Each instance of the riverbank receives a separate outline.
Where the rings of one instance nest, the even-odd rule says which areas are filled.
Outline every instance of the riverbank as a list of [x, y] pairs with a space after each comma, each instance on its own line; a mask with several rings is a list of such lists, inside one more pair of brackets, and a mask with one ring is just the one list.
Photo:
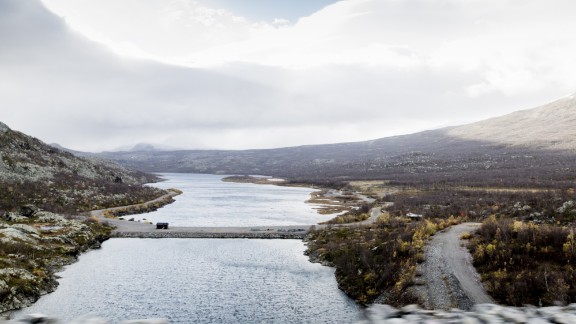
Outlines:
[[167, 194], [144, 203], [92, 211], [89, 216], [65, 216], [41, 210], [31, 205], [23, 209], [18, 213], [9, 213], [5, 221], [0, 223], [0, 313], [4, 313], [29, 306], [36, 301], [43, 295], [54, 291], [58, 286], [57, 273], [65, 266], [76, 262], [78, 257], [81, 253], [93, 248], [99, 248], [101, 243], [113, 236], [117, 220], [106, 218], [118, 215], [126, 215], [153, 211], [174, 201], [173, 197], [182, 193], [178, 190], [170, 189]]
[[174, 202], [174, 197], [182, 194], [182, 191], [175, 189], [166, 189], [167, 194], [166, 194], [155, 199], [137, 204], [109, 208], [91, 211], [90, 216], [101, 218], [113, 218], [130, 215], [141, 214], [155, 211], [164, 206]]
[[21, 214], [11, 213], [11, 221], [0, 222], [0, 313], [29, 306], [42, 296], [55, 290], [58, 285], [56, 273], [65, 266], [75, 262], [81, 253], [92, 248], [99, 248], [101, 243], [109, 238], [112, 228], [94, 218], [70, 218], [44, 211], [37, 210], [26, 216]]

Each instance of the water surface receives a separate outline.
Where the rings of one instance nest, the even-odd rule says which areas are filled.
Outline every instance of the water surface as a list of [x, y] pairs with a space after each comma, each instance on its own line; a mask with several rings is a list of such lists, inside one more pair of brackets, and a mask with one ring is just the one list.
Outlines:
[[[338, 290], [333, 269], [310, 263], [304, 254], [304, 243], [297, 240], [187, 239], [111, 239], [103, 244], [102, 249], [89, 252], [81, 256], [79, 261], [61, 273], [60, 285], [56, 292], [43, 297], [35, 304], [17, 315], [28, 313], [43, 313], [67, 320], [91, 313], [108, 319], [113, 323], [128, 319], [149, 318], [165, 318], [174, 323], [348, 323], [356, 321], [360, 313], [353, 301]], [[138, 216], [155, 222], [165, 221], [174, 226], [240, 226], [293, 225], [313, 224], [329, 218], [318, 214], [305, 201], [313, 189], [221, 182], [222, 176], [190, 174], [162, 174], [168, 181], [152, 184], [161, 188], [178, 188], [184, 191], [175, 202], [155, 212]]]
[[182, 190], [183, 194], [175, 197], [176, 203], [168, 205], [154, 212], [137, 216], [129, 216], [139, 220], [145, 218], [153, 222], [169, 222], [171, 226], [198, 226], [217, 227], [236, 226], [311, 225], [330, 219], [334, 216], [318, 214], [313, 208], [315, 206], [304, 202], [310, 198], [310, 193], [315, 190], [309, 188], [289, 187], [243, 183], [233, 183], [220, 181], [225, 176], [196, 174], [165, 173], [160, 175], [167, 181], [156, 183], [150, 185], [163, 189], [174, 188]]
[[70, 266], [61, 274], [60, 285], [56, 292], [43, 297], [34, 305], [17, 314], [41, 313], [54, 315], [61, 319], [71, 319], [89, 313], [109, 319], [113, 323], [128, 319], [147, 318], [166, 318], [171, 323], [349, 323], [357, 321], [360, 312], [354, 302], [338, 290], [332, 268], [310, 263], [303, 254], [305, 244], [297, 240], [188, 239], [111, 239], [103, 244], [102, 249], [89, 252], [80, 257], [80, 261]]

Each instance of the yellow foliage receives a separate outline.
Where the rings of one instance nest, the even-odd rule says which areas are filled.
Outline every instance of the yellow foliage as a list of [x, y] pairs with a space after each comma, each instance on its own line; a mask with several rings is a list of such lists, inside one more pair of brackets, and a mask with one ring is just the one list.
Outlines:
[[378, 294], [378, 292], [374, 289], [368, 289], [367, 294], [369, 296], [374, 296]]
[[45, 277], [46, 275], [45, 271], [41, 269], [37, 268], [32, 271], [32, 273], [36, 276], [41, 277]]
[[402, 272], [399, 277], [397, 283], [396, 281], [395, 288], [399, 291], [403, 291], [406, 287], [410, 286], [413, 282], [414, 273], [416, 268], [413, 264], [412, 266], [405, 267], [405, 271]]
[[567, 236], [566, 241], [563, 245], [563, 251], [568, 259], [572, 259], [570, 258], [574, 255], [576, 248], [576, 243], [574, 235], [574, 231], [572, 228]]
[[387, 212], [383, 212], [385, 213], [380, 214], [377, 219], [376, 222], [378, 224], [384, 224], [389, 222], [390, 220], [390, 214]]
[[406, 252], [410, 246], [410, 243], [408, 242], [406, 242], [400, 239], [398, 239], [399, 246], [399, 250], [402, 252]]
[[430, 236], [435, 234], [437, 230], [437, 225], [429, 220], [427, 219], [425, 220], [425, 224], [426, 234], [428, 234]]
[[492, 214], [492, 216], [491, 214], [485, 222], [486, 223], [497, 223], [496, 215], [494, 214]]
[[487, 245], [486, 246], [485, 250], [486, 252], [489, 256], [493, 256], [493, 255], [496, 250], [496, 245], [495, 245], [491, 243]]
[[474, 258], [479, 259], [483, 259], [485, 255], [485, 248], [483, 244], [478, 244], [474, 253]]
[[517, 233], [521, 231], [524, 227], [524, 223], [520, 221], [516, 221], [516, 219], [512, 224], [512, 231]]
[[375, 274], [371, 271], [367, 272], [364, 276], [364, 280], [365, 282], [369, 282], [373, 280], [375, 276]]

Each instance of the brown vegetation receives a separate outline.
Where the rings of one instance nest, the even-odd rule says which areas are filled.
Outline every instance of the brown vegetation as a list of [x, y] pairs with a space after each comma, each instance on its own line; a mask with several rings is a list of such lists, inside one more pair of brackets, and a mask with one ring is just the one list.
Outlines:
[[177, 195], [182, 194], [182, 191], [175, 189], [168, 189], [167, 191], [172, 193], [171, 195], [167, 195], [161, 198], [139, 204], [129, 205], [121, 207], [110, 208], [102, 211], [103, 216], [107, 218], [112, 218], [130, 215], [146, 213], [150, 212], [155, 211], [164, 206], [173, 202], [174, 202], [173, 197]]
[[384, 222], [368, 226], [344, 227], [332, 227], [322, 230], [312, 231], [308, 238], [308, 247], [306, 254], [310, 256], [311, 260], [327, 264], [336, 268], [336, 277], [340, 288], [360, 304], [364, 305], [373, 301], [380, 296], [385, 296], [384, 302], [394, 305], [401, 305], [417, 302], [416, 298], [407, 290], [412, 284], [417, 263], [423, 261], [423, 250], [426, 240], [437, 231], [457, 223], [461, 220], [453, 217], [446, 219], [430, 219], [414, 222], [402, 217], [393, 217]]
[[470, 241], [469, 246], [474, 259], [474, 264], [481, 274], [482, 280], [487, 290], [495, 300], [503, 304], [519, 306], [527, 304], [536, 305], [552, 305], [558, 303], [564, 304], [576, 302], [576, 242], [573, 227], [545, 224], [537, 224], [508, 219], [502, 219], [498, 220], [493, 216], [486, 220]]

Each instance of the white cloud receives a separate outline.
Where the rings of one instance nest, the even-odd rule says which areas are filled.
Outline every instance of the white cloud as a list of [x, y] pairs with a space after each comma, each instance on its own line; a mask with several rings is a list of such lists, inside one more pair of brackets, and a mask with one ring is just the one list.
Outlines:
[[341, 1], [292, 24], [254, 22], [230, 12], [183, 0], [43, 0], [55, 11], [66, 18], [68, 25], [119, 52], [193, 67], [170, 66], [118, 57], [73, 33], [61, 22], [41, 10], [25, 9], [35, 1], [4, 0], [3, 4], [18, 8], [19, 16], [11, 16], [0, 5], [0, 90], [1, 120], [11, 126], [46, 140], [79, 149], [101, 150], [141, 142], [151, 142], [191, 148], [259, 148], [368, 139], [462, 123], [538, 105], [575, 91], [576, 55], [576, 22], [571, 17], [576, 5], [572, 0], [557, 0], [552, 4], [543, 0], [360, 0]]

